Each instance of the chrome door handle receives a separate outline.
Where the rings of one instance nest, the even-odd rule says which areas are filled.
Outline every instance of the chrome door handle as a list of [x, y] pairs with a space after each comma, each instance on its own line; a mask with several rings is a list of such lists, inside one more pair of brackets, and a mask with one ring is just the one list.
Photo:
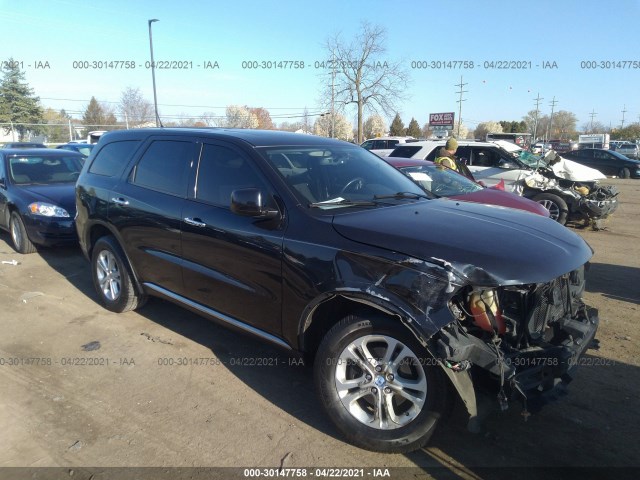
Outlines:
[[206, 227], [206, 223], [203, 222], [198, 219], [195, 219], [186, 217], [184, 220], [188, 225], [199, 227], [201, 228]]
[[112, 198], [111, 201], [116, 204], [124, 206], [129, 205], [129, 201], [121, 197], [117, 198]]

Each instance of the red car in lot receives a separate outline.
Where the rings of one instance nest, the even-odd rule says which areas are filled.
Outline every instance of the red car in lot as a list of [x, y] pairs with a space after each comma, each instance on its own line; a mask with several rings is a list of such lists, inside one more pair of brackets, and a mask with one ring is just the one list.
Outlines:
[[487, 188], [450, 169], [437, 165], [432, 162], [424, 160], [393, 157], [387, 157], [383, 159], [410, 177], [426, 191], [437, 196], [450, 198], [462, 201], [494, 205], [518, 209], [527, 211], [548, 217], [550, 212], [539, 203], [512, 193], [494, 188]]

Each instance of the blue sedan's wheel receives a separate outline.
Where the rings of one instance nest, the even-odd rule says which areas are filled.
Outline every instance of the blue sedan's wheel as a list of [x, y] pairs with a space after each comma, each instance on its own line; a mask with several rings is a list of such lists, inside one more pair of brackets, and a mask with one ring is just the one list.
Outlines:
[[13, 245], [16, 251], [22, 254], [30, 254], [35, 252], [36, 248], [27, 235], [25, 227], [21, 217], [17, 212], [12, 212], [10, 219], [10, 233]]

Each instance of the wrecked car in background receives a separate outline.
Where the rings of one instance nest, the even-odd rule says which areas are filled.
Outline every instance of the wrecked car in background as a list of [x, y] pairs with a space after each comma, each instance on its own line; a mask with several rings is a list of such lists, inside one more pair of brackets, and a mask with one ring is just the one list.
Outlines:
[[81, 248], [88, 259], [99, 300], [109, 311], [122, 312], [142, 307], [148, 295], [162, 297], [209, 318], [301, 355], [314, 362], [314, 376], [322, 407], [337, 428], [356, 446], [383, 452], [407, 452], [425, 446], [455, 394], [461, 397], [470, 415], [470, 426], [477, 428], [479, 396], [488, 391], [496, 407], [506, 408], [511, 400], [520, 403], [527, 414], [538, 400], [570, 381], [582, 353], [593, 344], [598, 324], [597, 311], [583, 304], [584, 270], [593, 252], [579, 236], [546, 217], [525, 212], [430, 197], [409, 178], [367, 150], [337, 140], [277, 131], [172, 129], [132, 129], [106, 133], [84, 166], [76, 187], [77, 227]]
[[[475, 177], [484, 181], [509, 178], [510, 182], [505, 182], [505, 188], [519, 194], [537, 201], [549, 210], [551, 218], [564, 225], [567, 220], [588, 220], [594, 229], [600, 229], [604, 220], [618, 208], [618, 190], [613, 186], [600, 185], [599, 181], [607, 177], [596, 170], [563, 158], [551, 149], [542, 156], [536, 156], [508, 142], [496, 141], [495, 143], [503, 150], [512, 155], [514, 164], [503, 165], [501, 169], [512, 171], [510, 175], [500, 174], [482, 166], [469, 166]], [[514, 180], [513, 176], [515, 172], [519, 173]]]
[[[607, 178], [598, 171], [559, 157], [551, 150], [543, 157], [536, 156], [507, 141], [478, 142], [460, 140], [456, 155], [471, 171], [476, 181], [481, 181], [489, 187], [504, 182], [505, 189], [536, 201], [549, 210], [551, 218], [564, 225], [569, 220], [586, 220], [596, 229], [600, 228], [602, 221], [615, 211], [618, 205], [618, 192], [615, 187], [600, 185], [599, 180]], [[444, 141], [423, 141], [397, 147], [389, 156], [433, 160]]]

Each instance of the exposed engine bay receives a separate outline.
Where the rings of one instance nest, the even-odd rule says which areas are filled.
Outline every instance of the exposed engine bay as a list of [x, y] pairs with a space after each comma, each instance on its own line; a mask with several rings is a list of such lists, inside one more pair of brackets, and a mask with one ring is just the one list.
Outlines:
[[481, 290], [466, 287], [451, 300], [450, 308], [458, 320], [441, 330], [435, 346], [438, 358], [453, 372], [468, 371], [475, 386], [482, 385], [487, 392], [496, 395], [500, 408], [505, 411], [509, 400], [521, 400], [526, 414], [539, 408], [553, 390], [569, 383], [578, 359], [587, 348], [597, 348], [597, 341], [593, 339], [599, 323], [597, 310], [586, 306], [581, 299], [584, 288], [584, 266], [547, 283], [510, 286]]

